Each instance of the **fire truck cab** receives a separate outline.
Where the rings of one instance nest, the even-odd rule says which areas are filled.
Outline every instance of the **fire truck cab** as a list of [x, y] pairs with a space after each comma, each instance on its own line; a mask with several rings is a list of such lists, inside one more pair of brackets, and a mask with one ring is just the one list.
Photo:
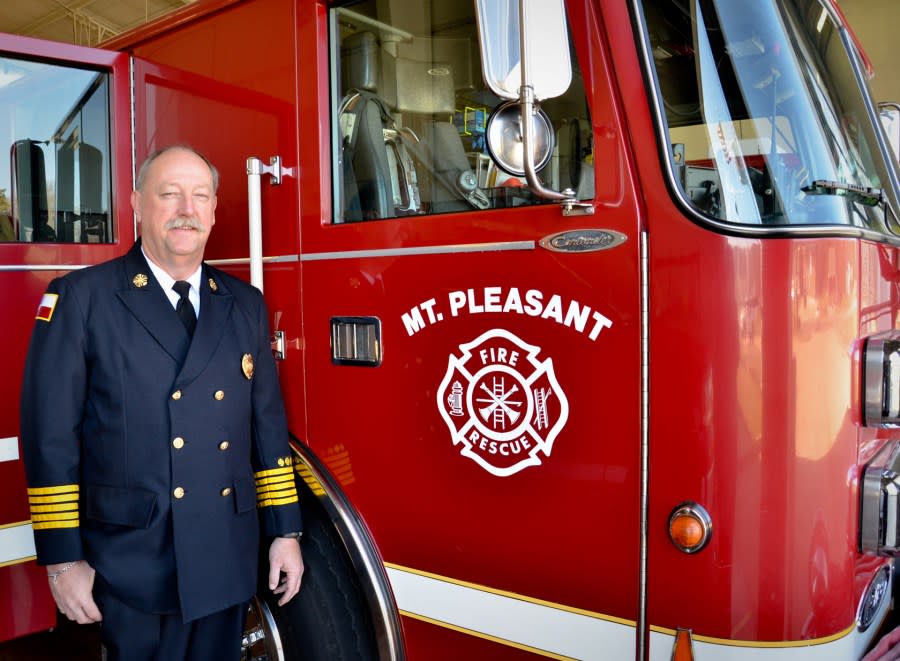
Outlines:
[[865, 59], [834, 0], [362, 0], [203, 0], [91, 50], [0, 34], [0, 251], [6, 357], [0, 425], [0, 641], [53, 627], [56, 617], [44, 570], [35, 564], [32, 530], [42, 523], [28, 504], [18, 436], [19, 386], [35, 310], [50, 279], [125, 253], [138, 233], [128, 202], [136, 168], [151, 151], [186, 142], [204, 153], [221, 171], [217, 219], [205, 257], [264, 289], [308, 527], [302, 544], [307, 570], [299, 597], [280, 610], [262, 588], [248, 618], [244, 658], [383, 659], [858, 659], [871, 647], [892, 609], [894, 558], [900, 551], [900, 196], [896, 157], [869, 92]]

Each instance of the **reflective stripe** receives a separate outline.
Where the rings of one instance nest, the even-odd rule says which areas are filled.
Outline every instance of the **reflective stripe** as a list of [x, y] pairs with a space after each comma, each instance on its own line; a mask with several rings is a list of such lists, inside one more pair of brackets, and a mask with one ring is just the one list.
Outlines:
[[0, 527], [0, 566], [20, 563], [34, 558], [36, 554], [31, 524], [27, 521]]
[[[763, 642], [731, 641], [709, 642], [701, 636], [693, 636], [694, 658], [698, 661], [842, 661], [860, 658], [874, 629], [864, 636], [855, 631], [855, 626], [851, 628], [829, 638], [793, 642]], [[674, 636], [664, 633], [651, 627], [649, 661], [671, 661]]]
[[0, 462], [9, 461], [15, 461], [19, 459], [18, 442], [18, 437], [8, 437], [6, 438], [0, 438]]
[[401, 614], [553, 658], [572, 659], [626, 659], [634, 657], [635, 623], [543, 601], [454, 580], [386, 563], [386, 568]]
[[[594, 660], [635, 658], [635, 622], [499, 590], [392, 564], [385, 563], [398, 608], [402, 615], [471, 635], [557, 659], [575, 659]], [[720, 639], [693, 634], [694, 658], [699, 661], [844, 661], [860, 657], [878, 630], [877, 624], [886, 616], [890, 599], [885, 599], [873, 625], [863, 634], [853, 624], [831, 636], [808, 640], [759, 642]], [[649, 661], [671, 661], [674, 641], [674, 631], [650, 626]]]

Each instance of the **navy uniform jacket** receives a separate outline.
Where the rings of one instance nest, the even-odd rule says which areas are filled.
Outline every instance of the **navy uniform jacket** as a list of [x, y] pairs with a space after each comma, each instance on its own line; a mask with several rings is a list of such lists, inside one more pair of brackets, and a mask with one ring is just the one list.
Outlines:
[[199, 317], [192, 341], [147, 265], [138, 242], [125, 256], [53, 280], [41, 302], [28, 353], [21, 405], [21, 433], [38, 563], [49, 564], [85, 559], [97, 570], [97, 576], [122, 602], [151, 613], [181, 613], [186, 622], [249, 599], [255, 593], [260, 532], [273, 536], [301, 529], [285, 415], [270, 345], [268, 315], [259, 290], [204, 263], [202, 274]]

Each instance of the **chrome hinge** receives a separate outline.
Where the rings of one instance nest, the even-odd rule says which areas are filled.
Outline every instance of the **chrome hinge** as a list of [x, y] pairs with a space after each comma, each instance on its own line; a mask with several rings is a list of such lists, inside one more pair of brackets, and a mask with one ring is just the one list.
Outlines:
[[285, 332], [281, 330], [278, 330], [273, 333], [271, 340], [271, 349], [276, 360], [284, 360], [286, 351], [286, 345]]

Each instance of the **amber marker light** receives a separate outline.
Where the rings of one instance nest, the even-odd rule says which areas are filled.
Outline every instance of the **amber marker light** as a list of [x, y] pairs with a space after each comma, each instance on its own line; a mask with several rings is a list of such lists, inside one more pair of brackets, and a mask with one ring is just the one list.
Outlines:
[[692, 502], [684, 502], [675, 508], [669, 518], [668, 530], [671, 541], [681, 551], [690, 554], [698, 552], [704, 548], [711, 537], [712, 527], [711, 519], [705, 509], [699, 504]]
[[674, 644], [673, 643], [672, 661], [693, 661], [694, 658], [693, 653], [691, 631], [688, 629], [679, 628], [676, 633]]

